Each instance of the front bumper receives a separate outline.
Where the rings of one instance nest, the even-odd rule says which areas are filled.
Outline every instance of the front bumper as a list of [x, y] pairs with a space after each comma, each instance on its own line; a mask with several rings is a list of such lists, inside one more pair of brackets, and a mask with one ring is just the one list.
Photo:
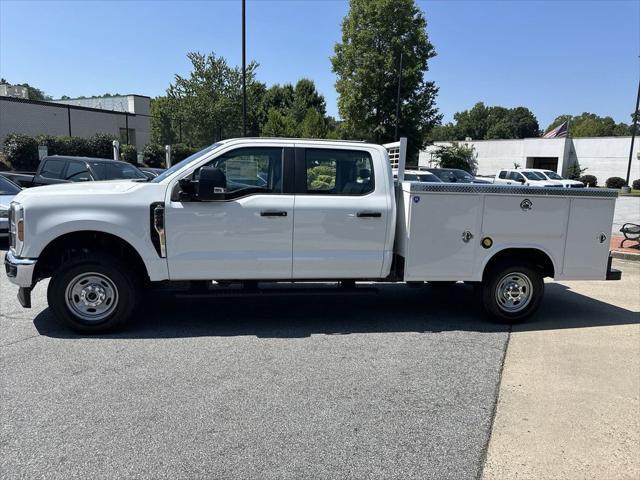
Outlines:
[[38, 259], [33, 259], [16, 257], [11, 251], [8, 251], [5, 256], [4, 264], [6, 273], [10, 281], [20, 287], [27, 288], [31, 288], [33, 285], [33, 276], [37, 260]]

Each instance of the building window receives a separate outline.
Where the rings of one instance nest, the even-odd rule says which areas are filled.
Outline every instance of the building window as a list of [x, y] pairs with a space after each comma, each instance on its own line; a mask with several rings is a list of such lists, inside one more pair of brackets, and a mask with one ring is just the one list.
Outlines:
[[128, 139], [127, 136], [127, 129], [125, 128], [121, 128], [119, 129], [120, 133], [120, 142], [121, 144], [125, 144], [136, 145], [136, 133], [135, 129], [129, 128], [128, 131]]

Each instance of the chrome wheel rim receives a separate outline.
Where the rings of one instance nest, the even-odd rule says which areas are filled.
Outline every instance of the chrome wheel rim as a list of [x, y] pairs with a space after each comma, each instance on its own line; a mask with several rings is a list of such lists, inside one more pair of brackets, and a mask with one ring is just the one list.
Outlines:
[[95, 322], [100, 321], [108, 317], [116, 309], [118, 302], [118, 291], [116, 286], [109, 278], [102, 274], [95, 272], [88, 272], [76, 276], [69, 283], [66, 289], [65, 296], [65, 301], [67, 306], [72, 313], [84, 321], [91, 322]]
[[511, 272], [500, 279], [495, 293], [496, 301], [500, 309], [509, 313], [514, 313], [522, 311], [528, 306], [531, 301], [533, 293], [533, 288], [532, 283], [528, 276], [519, 272]]

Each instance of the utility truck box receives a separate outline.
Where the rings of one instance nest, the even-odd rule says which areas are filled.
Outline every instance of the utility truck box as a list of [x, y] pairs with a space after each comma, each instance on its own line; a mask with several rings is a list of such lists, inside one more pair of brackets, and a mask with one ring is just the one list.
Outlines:
[[476, 184], [443, 184], [404, 182], [398, 188], [397, 252], [404, 260], [404, 281], [418, 281], [459, 280], [480, 282], [489, 261], [498, 253], [514, 249], [537, 251], [545, 255], [550, 275], [556, 279], [602, 280], [606, 278], [609, 253], [609, 238], [615, 205], [616, 191], [605, 189], [562, 190], [555, 188], [539, 188]]

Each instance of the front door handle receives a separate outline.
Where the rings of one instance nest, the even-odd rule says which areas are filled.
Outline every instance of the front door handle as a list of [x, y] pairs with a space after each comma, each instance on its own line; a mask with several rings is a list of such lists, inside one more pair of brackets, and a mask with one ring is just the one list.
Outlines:
[[260, 214], [263, 217], [285, 217], [287, 216], [287, 212], [285, 211], [261, 211]]
[[358, 212], [357, 215], [358, 218], [379, 218], [382, 216], [381, 212]]

